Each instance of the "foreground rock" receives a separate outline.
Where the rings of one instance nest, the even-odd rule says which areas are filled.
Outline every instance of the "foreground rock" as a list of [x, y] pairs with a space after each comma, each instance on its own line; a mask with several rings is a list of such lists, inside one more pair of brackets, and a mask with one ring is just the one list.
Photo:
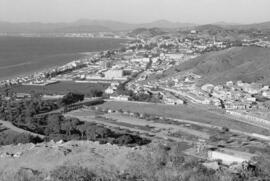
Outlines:
[[11, 145], [0, 147], [0, 169], [1, 173], [10, 173], [18, 171], [21, 168], [26, 168], [40, 171], [44, 172], [48, 172], [54, 169], [58, 166], [64, 165], [69, 166], [79, 166], [86, 167], [90, 169], [96, 169], [98, 168], [106, 170], [118, 171], [121, 172], [128, 166], [129, 162], [127, 155], [132, 152], [139, 152], [140, 149], [125, 147], [121, 147], [116, 145], [106, 144], [102, 145], [97, 142], [85, 141], [70, 141], [65, 143], [61, 142], [53, 142], [37, 144], [27, 144]]

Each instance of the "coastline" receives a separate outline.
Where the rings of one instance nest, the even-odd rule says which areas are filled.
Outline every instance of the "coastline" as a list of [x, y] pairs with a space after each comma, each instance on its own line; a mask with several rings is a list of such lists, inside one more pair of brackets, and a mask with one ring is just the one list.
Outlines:
[[[39, 49], [33, 56], [28, 59], [24, 57], [25, 61], [23, 62], [18, 62], [17, 64], [13, 64], [9, 65], [9, 63], [4, 64], [0, 69], [2, 68], [0, 79], [0, 83], [6, 82], [20, 78], [31, 76], [44, 72], [47, 72], [53, 69], [58, 68], [75, 61], [90, 58], [92, 57], [92, 55], [103, 51], [112, 50], [122, 47], [124, 42], [121, 43], [115, 46], [112, 46], [112, 42], [108, 44], [107, 48], [102, 48], [104, 42], [96, 42], [98, 46], [93, 46], [90, 44], [89, 46], [85, 46], [86, 43], [85, 40], [81, 43], [77, 40], [76, 45], [72, 45], [71, 38], [65, 38], [65, 42], [70, 44], [68, 47], [69, 50], [75, 46], [76, 50], [71, 51], [70, 53], [62, 48], [58, 41], [56, 48], [60, 47], [60, 51], [50, 48], [45, 47], [45, 51], [53, 50], [54, 54], [49, 54], [43, 57], [39, 57], [41, 50]], [[17, 43], [13, 38], [13, 44], [15, 45], [19, 44], [19, 46], [25, 46], [20, 42]], [[5, 60], [4, 56], [0, 61], [6, 62], [10, 60], [8, 59]], [[104, 38], [88, 38], [91, 39], [106, 39]], [[6, 49], [2, 48], [2, 52]], [[23, 36], [18, 38], [24, 38]], [[40, 38], [36, 38], [35, 41]], [[80, 37], [75, 39], [81, 39]], [[92, 51], [91, 49], [97, 49]], [[34, 61], [38, 59], [40, 61]], [[43, 63], [47, 61], [49, 63]], [[6, 43], [8, 43], [5, 38]], [[47, 46], [48, 42], [47, 40], [47, 44], [45, 43]], [[127, 41], [129, 40], [123, 39]], [[41, 45], [44, 46], [44, 44]], [[41, 62], [41, 64], [38, 63]]]
[[26, 77], [29, 77], [42, 74], [42, 73], [46, 73], [58, 68], [63, 67], [75, 61], [83, 61], [83, 60], [92, 58], [94, 55], [98, 54], [103, 51], [95, 51], [91, 52], [81, 52], [77, 54], [82, 56], [81, 57], [76, 59], [71, 60], [66, 63], [60, 65], [50, 66], [46, 67], [48, 68], [42, 68], [37, 70], [27, 71], [29, 72], [19, 74], [6, 77], [2, 78], [1, 76], [0, 80], [0, 87], [3, 82], [12, 82], [14, 80], [18, 79], [22, 79]]

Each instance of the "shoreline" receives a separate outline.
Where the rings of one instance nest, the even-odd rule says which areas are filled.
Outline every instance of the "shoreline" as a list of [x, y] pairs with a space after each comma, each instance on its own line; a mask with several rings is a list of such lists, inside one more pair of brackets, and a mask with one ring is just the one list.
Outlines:
[[[81, 61], [79, 60], [89, 59], [95, 54], [105, 51], [113, 50], [118, 49], [122, 47], [127, 43], [123, 42], [118, 45], [119, 46], [114, 47], [106, 48], [98, 50], [89, 51], [89, 50], [82, 49], [82, 51], [78, 50], [80, 51], [73, 53], [68, 57], [62, 59], [65, 61], [60, 61], [60, 62], [57, 60], [49, 62], [45, 65], [44, 63], [39, 66], [38, 64], [33, 67], [25, 68], [24, 64], [27, 64], [26, 66], [30, 65], [32, 63], [31, 62], [22, 63], [18, 64], [10, 65], [10, 70], [8, 74], [3, 74], [0, 78], [0, 86], [3, 86], [3, 84], [14, 81], [15, 80], [22, 79], [25, 77], [30, 77], [46, 72], [44, 73], [49, 72], [60, 67], [63, 67], [68, 64], [75, 61]], [[90, 38], [86, 39], [117, 39], [115, 38], [109, 38], [94, 37]], [[61, 38], [70, 38], [81, 39], [85, 39], [85, 38], [77, 37], [58, 37]], [[30, 38], [27, 36], [14, 35], [14, 37], [25, 38]], [[33, 36], [30, 37], [37, 38], [49, 38], [46, 36], [41, 36], [39, 37]], [[130, 41], [129, 39], [123, 38], [116, 38], [120, 40]], [[9, 68], [5, 68], [5, 66], [3, 66], [2, 70], [8, 70]], [[59, 38], [57, 37], [48, 37], [51, 38]], [[33, 63], [35, 64], [34, 60]]]
[[[15, 80], [22, 79], [24, 79], [28, 77], [35, 77], [35, 75], [38, 75], [45, 74], [59, 68], [64, 67], [73, 62], [84, 61], [86, 60], [84, 59], [91, 59], [94, 55], [99, 54], [103, 51], [94, 51], [92, 52], [79, 52], [78, 55], [82, 55], [82, 57], [69, 61], [66, 63], [60, 65], [50, 66], [46, 68], [42, 68], [38, 70], [33, 70], [26, 73], [22, 73], [22, 74], [11, 76], [4, 78], [0, 78], [0, 87], [4, 86], [5, 83], [11, 82]], [[105, 51], [107, 50], [102, 50]]]

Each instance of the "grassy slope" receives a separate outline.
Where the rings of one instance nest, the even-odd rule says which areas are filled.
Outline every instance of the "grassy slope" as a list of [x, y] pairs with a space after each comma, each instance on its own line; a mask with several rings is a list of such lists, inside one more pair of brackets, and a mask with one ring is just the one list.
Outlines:
[[237, 47], [229, 49], [205, 54], [190, 61], [184, 63], [173, 70], [168, 70], [167, 75], [175, 73], [177, 68], [178, 72], [183, 71], [192, 71], [198, 74], [203, 75], [204, 81], [216, 84], [225, 82], [229, 80], [235, 80], [233, 81], [242, 80], [248, 82], [260, 82], [270, 84], [270, 48], [246, 47]]

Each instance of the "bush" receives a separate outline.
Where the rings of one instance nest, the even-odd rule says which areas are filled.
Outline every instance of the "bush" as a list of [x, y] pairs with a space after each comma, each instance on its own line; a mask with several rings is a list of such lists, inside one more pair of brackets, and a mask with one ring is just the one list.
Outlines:
[[19, 134], [5, 133], [4, 133], [0, 135], [0, 145], [6, 145], [22, 143], [22, 144], [29, 143], [35, 143], [33, 144], [39, 143], [43, 141], [44, 140], [39, 137], [30, 135], [30, 134], [23, 133]]
[[65, 105], [69, 105], [77, 102], [80, 101], [84, 100], [84, 96], [83, 94], [75, 93], [70, 93], [72, 92], [69, 93], [62, 98], [62, 104]]
[[92, 172], [85, 168], [80, 167], [76, 166], [61, 166], [52, 171], [50, 175], [53, 180], [58, 181], [95, 181], [96, 179], [96, 175]]
[[0, 180], [3, 181], [40, 181], [45, 179], [45, 175], [39, 171], [28, 168], [20, 168], [16, 173], [12, 172], [0, 173]]

